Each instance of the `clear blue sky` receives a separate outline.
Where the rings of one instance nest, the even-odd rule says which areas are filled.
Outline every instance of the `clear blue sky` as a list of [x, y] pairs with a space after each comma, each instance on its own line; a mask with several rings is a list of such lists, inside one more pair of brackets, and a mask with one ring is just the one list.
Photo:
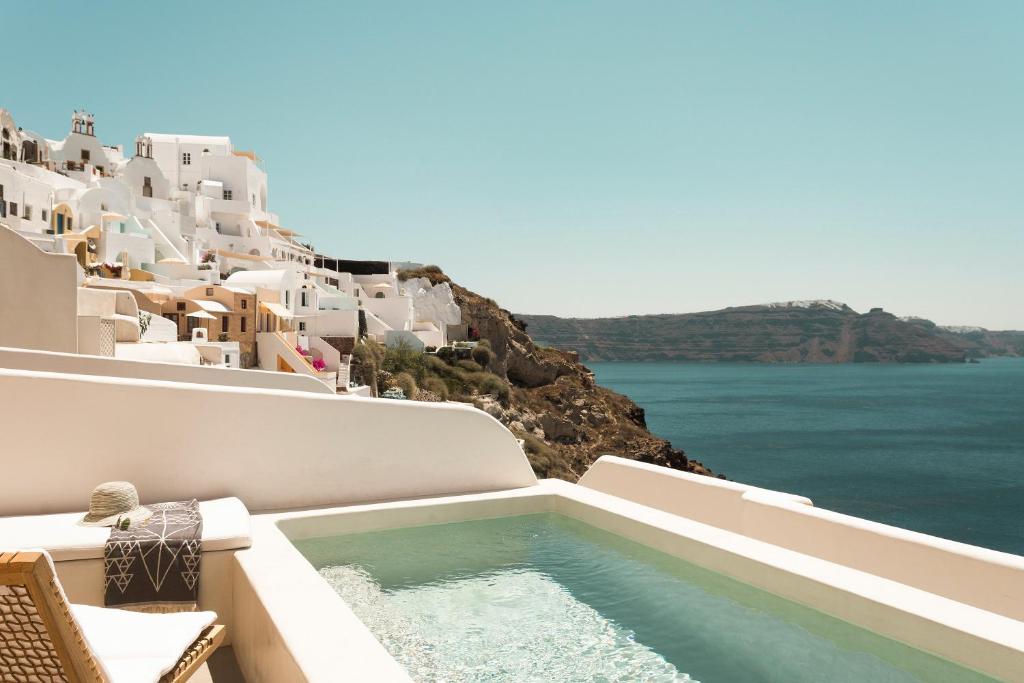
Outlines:
[[437, 262], [461, 282], [515, 311], [585, 316], [694, 311], [773, 300], [834, 297], [860, 309], [878, 305], [898, 314], [919, 314], [942, 323], [1024, 328], [1024, 2], [479, 2], [345, 3], [96, 2], [76, 5], [24, 0], [4, 4], [3, 100], [19, 124], [53, 138], [65, 134], [73, 107], [93, 110], [103, 142], [129, 144], [141, 130], [231, 135], [237, 147], [256, 149], [271, 172], [270, 203], [285, 224], [306, 234], [320, 250], [344, 257]]

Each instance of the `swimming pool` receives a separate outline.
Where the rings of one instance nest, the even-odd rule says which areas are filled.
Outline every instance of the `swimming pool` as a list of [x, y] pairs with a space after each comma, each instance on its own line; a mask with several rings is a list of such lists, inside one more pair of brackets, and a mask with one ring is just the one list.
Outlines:
[[987, 681], [991, 679], [929, 654], [561, 514], [549, 512], [293, 540], [301, 552], [416, 681], [755, 681]]

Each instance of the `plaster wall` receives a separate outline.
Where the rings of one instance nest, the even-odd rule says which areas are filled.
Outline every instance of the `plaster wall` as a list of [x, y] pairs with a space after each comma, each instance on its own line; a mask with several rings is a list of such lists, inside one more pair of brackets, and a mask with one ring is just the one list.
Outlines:
[[334, 336], [353, 337], [358, 335], [358, 310], [322, 310], [316, 312], [314, 316], [301, 321], [306, 325], [305, 333], [321, 336]]
[[813, 507], [808, 498], [666, 469], [613, 456], [602, 456], [581, 478], [580, 485], [795, 551], [847, 566], [1000, 614], [1024, 621], [1024, 558], [979, 547], [968, 545]]
[[[49, 212], [52, 202], [53, 185], [48, 182], [54, 175], [26, 165], [6, 160], [0, 160], [0, 184], [3, 188], [2, 200], [5, 204], [0, 216], [0, 222], [13, 229], [42, 234], [49, 228]], [[25, 218], [27, 208], [29, 217]]]
[[[145, 379], [188, 383], [298, 391], [333, 396], [334, 392], [316, 379], [302, 375], [254, 370], [239, 370], [193, 365], [110, 358], [7, 348], [0, 348], [0, 368], [100, 376]], [[134, 346], [164, 346], [143, 344]]]
[[[5, 463], [5, 494], [0, 503], [0, 515], [37, 514], [81, 509], [82, 495], [101, 481], [130, 480], [154, 500], [203, 499], [237, 496], [252, 511], [515, 488], [537, 484], [532, 469], [513, 434], [486, 413], [462, 404], [430, 404], [275, 390], [2, 369], [0, 373], [0, 410], [6, 427], [0, 431], [0, 452], [33, 454]], [[61, 430], [50, 428], [54, 395], [68, 406], [104, 406], [102, 411], [70, 410], [61, 414]], [[153, 439], [154, 416], [170, 416], [185, 429], [172, 429]], [[87, 433], [116, 433], [119, 447], [112, 449], [108, 439], [81, 439]], [[48, 472], [46, 496], [40, 496], [39, 478], [42, 471]], [[146, 444], [145, 458], [136, 445]]]
[[54, 351], [73, 352], [77, 351], [77, 262], [74, 255], [43, 252], [23, 237], [9, 229], [0, 226], [0, 346], [29, 348]]
[[407, 330], [411, 328], [413, 322], [413, 300], [409, 297], [392, 296], [388, 298], [375, 298], [364, 293], [359, 297], [364, 308], [378, 317], [391, 328], [395, 330]]
[[143, 189], [146, 177], [150, 178], [150, 185], [152, 189], [152, 199], [166, 200], [169, 196], [169, 185], [168, 181], [159, 168], [155, 160], [150, 158], [136, 156], [127, 162], [120, 176], [124, 183], [132, 190], [133, 194], [139, 197], [143, 197]]
[[[151, 238], [143, 234], [127, 232], [123, 233], [108, 229], [104, 229], [102, 233], [102, 246], [100, 260], [104, 263], [110, 263], [121, 262], [129, 268], [141, 268], [142, 264], [149, 264], [155, 262], [155, 244]], [[127, 262], [123, 262], [123, 256], [127, 253]]]

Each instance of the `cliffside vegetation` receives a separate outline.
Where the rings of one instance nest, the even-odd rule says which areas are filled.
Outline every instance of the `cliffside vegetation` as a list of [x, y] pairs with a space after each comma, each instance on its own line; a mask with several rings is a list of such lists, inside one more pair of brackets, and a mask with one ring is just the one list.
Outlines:
[[360, 366], [359, 378], [379, 393], [389, 388], [401, 388], [407, 398], [424, 401], [450, 400], [472, 402], [482, 395], [491, 395], [504, 405], [508, 405], [512, 388], [498, 375], [486, 370], [494, 356], [486, 339], [474, 349], [465, 349], [470, 358], [463, 359], [419, 352], [406, 345], [389, 348], [370, 340], [365, 340], [356, 348], [354, 362]]
[[524, 449], [537, 475], [575, 481], [600, 455], [611, 454], [701, 474], [714, 475], [707, 467], [648, 431], [643, 410], [628, 398], [596, 384], [592, 372], [579, 362], [575, 353], [537, 346], [518, 319], [493, 301], [455, 284], [435, 265], [400, 274], [404, 277], [428, 277], [433, 283], [449, 282], [466, 323], [479, 334], [480, 343], [468, 359], [419, 353], [407, 347], [387, 349], [371, 341], [360, 342], [355, 351], [353, 374], [380, 390], [399, 386], [408, 397], [422, 401], [451, 400], [470, 402], [501, 421], [524, 441]]

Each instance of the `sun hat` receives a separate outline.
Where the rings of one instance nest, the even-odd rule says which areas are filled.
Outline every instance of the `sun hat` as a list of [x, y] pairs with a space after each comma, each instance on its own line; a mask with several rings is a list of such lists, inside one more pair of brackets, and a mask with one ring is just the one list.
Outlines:
[[79, 524], [85, 526], [113, 526], [120, 521], [127, 520], [133, 525], [147, 520], [153, 513], [147, 508], [140, 506], [138, 494], [136, 488], [130, 482], [117, 481], [102, 483], [95, 487], [91, 493], [88, 513], [80, 520]]

